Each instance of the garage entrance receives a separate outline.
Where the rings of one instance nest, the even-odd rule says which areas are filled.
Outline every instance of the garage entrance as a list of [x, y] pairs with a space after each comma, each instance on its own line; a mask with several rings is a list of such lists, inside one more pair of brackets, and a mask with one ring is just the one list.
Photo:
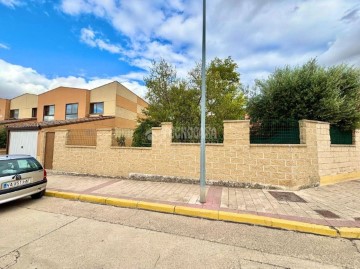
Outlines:
[[24, 154], [33, 156], [35, 158], [37, 157], [38, 131], [10, 131], [9, 146], [9, 154]]

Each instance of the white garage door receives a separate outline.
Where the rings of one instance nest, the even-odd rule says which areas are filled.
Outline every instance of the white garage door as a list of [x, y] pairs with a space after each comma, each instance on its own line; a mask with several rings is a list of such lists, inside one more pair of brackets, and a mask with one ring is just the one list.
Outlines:
[[37, 152], [37, 147], [38, 131], [10, 131], [9, 152], [9, 154], [25, 154], [30, 155], [36, 158]]

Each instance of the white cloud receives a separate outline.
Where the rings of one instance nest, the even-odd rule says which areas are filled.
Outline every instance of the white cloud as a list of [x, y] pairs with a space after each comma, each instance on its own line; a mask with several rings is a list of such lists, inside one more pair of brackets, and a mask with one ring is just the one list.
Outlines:
[[339, 64], [344, 62], [358, 66], [360, 66], [360, 27], [354, 27], [345, 32], [339, 34], [336, 39], [326, 51], [319, 56], [319, 61], [325, 64]]
[[[330, 65], [344, 62], [360, 66], [360, 31], [358, 26], [360, 19], [360, 6], [357, 0], [319, 0], [315, 1], [297, 0], [290, 1], [282, 0], [275, 1], [263, 0], [213, 0], [207, 2], [207, 59], [231, 56], [238, 64], [243, 84], [253, 84], [254, 78], [263, 78], [277, 67], [301, 64], [316, 56], [321, 64]], [[177, 67], [180, 76], [186, 76], [188, 70], [194, 66], [197, 61], [201, 60], [201, 41], [202, 1], [183, 0], [61, 0], [60, 9], [69, 16], [93, 16], [108, 23], [122, 40], [110, 40], [95, 24], [81, 29], [79, 40], [91, 47], [111, 53], [119, 59], [139, 68], [146, 70], [151, 66], [151, 61], [163, 58]], [[58, 83], [70, 83], [86, 87], [103, 79], [97, 78], [87, 80], [82, 77], [64, 77], [52, 79], [47, 78], [30, 69], [21, 69], [26, 75], [19, 82], [19, 76], [15, 82], [7, 81], [7, 77], [1, 73], [1, 81], [5, 81], [8, 88], [10, 84], [17, 90], [15, 83], [20, 83], [20, 89], [44, 90]], [[145, 89], [135, 84], [142, 80], [143, 72], [117, 77], [138, 87], [140, 92]], [[16, 0], [0, 0], [0, 3], [12, 7], [21, 3]], [[30, 82], [26, 82], [26, 76], [31, 76]], [[34, 82], [38, 80], [46, 82]]]
[[10, 47], [4, 44], [0, 43], [0, 49], [4, 49], [9, 50], [10, 48]]
[[18, 0], [0, 0], [0, 4], [2, 4], [8, 7], [15, 8], [13, 7], [17, 6], [21, 5], [21, 2]]
[[99, 49], [107, 51], [111, 53], [116, 54], [120, 53], [123, 50], [120, 45], [118, 45], [110, 44], [107, 40], [99, 39], [101, 38], [96, 38], [96, 33], [90, 28], [83, 28], [82, 30], [81, 28], [81, 33], [80, 40], [86, 44], [92, 47], [98, 47]]
[[63, 77], [49, 78], [39, 73], [34, 69], [12, 64], [0, 59], [0, 86], [1, 84], [0, 93], [0, 98], [13, 98], [24, 93], [30, 93], [39, 94], [49, 90], [60, 86], [64, 86], [88, 89], [92, 89], [113, 81], [118, 81], [138, 95], [144, 97], [146, 92], [146, 88], [138, 82], [142, 80], [144, 73], [137, 73], [133, 72], [128, 74], [104, 78], [96, 77], [89, 79], [82, 77], [77, 77], [73, 76]]
[[[240, 70], [244, 84], [252, 84], [255, 74], [267, 74], [276, 68], [288, 64], [292, 65], [301, 64], [313, 57], [317, 57], [322, 64], [329, 65], [343, 62], [359, 65], [359, 21], [360, 7], [357, 0], [322, 0], [312, 1], [296, 0], [292, 1], [246, 0], [242, 1], [234, 0], [214, 0], [207, 3], [207, 58], [232, 56], [239, 65]], [[106, 21], [127, 40], [122, 43], [122, 49], [117, 49], [119, 45], [100, 37], [95, 31], [86, 44], [118, 54], [120, 59], [140, 68], [147, 69], [151, 61], [161, 57], [175, 65], [180, 69], [180, 74], [186, 75], [188, 69], [194, 66], [194, 62], [201, 60], [201, 43], [202, 1], [184, 0], [154, 0], [150, 1], [138, 0], [127, 1], [123, 0], [62, 0], [61, 10], [70, 15], [91, 14]], [[105, 49], [107, 46], [116, 46], [112, 48]], [[102, 39], [105, 43], [101, 44]]]

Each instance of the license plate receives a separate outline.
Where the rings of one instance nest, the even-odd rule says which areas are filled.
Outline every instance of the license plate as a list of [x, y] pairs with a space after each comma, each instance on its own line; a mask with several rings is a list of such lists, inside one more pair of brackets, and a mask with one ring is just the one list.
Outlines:
[[31, 183], [31, 179], [29, 178], [27, 179], [18, 180], [14, 181], [5, 183], [2, 184], [2, 189], [8, 189], [13, 188], [24, 185]]

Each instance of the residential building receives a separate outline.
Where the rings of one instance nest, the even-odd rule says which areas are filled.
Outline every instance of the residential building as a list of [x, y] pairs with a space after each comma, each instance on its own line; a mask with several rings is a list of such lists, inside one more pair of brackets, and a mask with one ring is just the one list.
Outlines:
[[[55, 129], [66, 129], [70, 130], [74, 129], [91, 130], [105, 128], [110, 128], [135, 129], [137, 125], [137, 121], [139, 117], [144, 117], [143, 110], [149, 105], [142, 99], [118, 82], [115, 81], [91, 90], [67, 87], [59, 87], [38, 95], [25, 94], [10, 100], [8, 115], [18, 119], [25, 117], [36, 115], [36, 120], [32, 122], [18, 122], [9, 126], [9, 139], [8, 152], [11, 154], [19, 153], [24, 154], [30, 154], [35, 157], [47, 167], [51, 169], [52, 165], [52, 153]], [[4, 102], [4, 111], [6, 111], [6, 102]]]
[[0, 98], [0, 121], [3, 121], [9, 119], [10, 113], [10, 100], [6, 99]]
[[9, 119], [24, 119], [35, 118], [37, 117], [38, 101], [38, 96], [34, 94], [28, 94], [28, 93], [14, 98], [10, 100], [10, 104]]
[[105, 116], [115, 116], [115, 123], [116, 127], [125, 128], [135, 128], [137, 124], [137, 119], [144, 116], [142, 112], [144, 108], [146, 108], [148, 104], [141, 98], [129, 90], [121, 84], [115, 81], [105, 85], [101, 86], [90, 91], [90, 116], [94, 116], [98, 114]]
[[85, 89], [74, 88], [68, 87], [59, 87], [38, 95], [38, 103], [37, 120], [38, 122], [59, 120], [76, 119], [88, 117], [89, 113], [89, 109], [90, 91]]

